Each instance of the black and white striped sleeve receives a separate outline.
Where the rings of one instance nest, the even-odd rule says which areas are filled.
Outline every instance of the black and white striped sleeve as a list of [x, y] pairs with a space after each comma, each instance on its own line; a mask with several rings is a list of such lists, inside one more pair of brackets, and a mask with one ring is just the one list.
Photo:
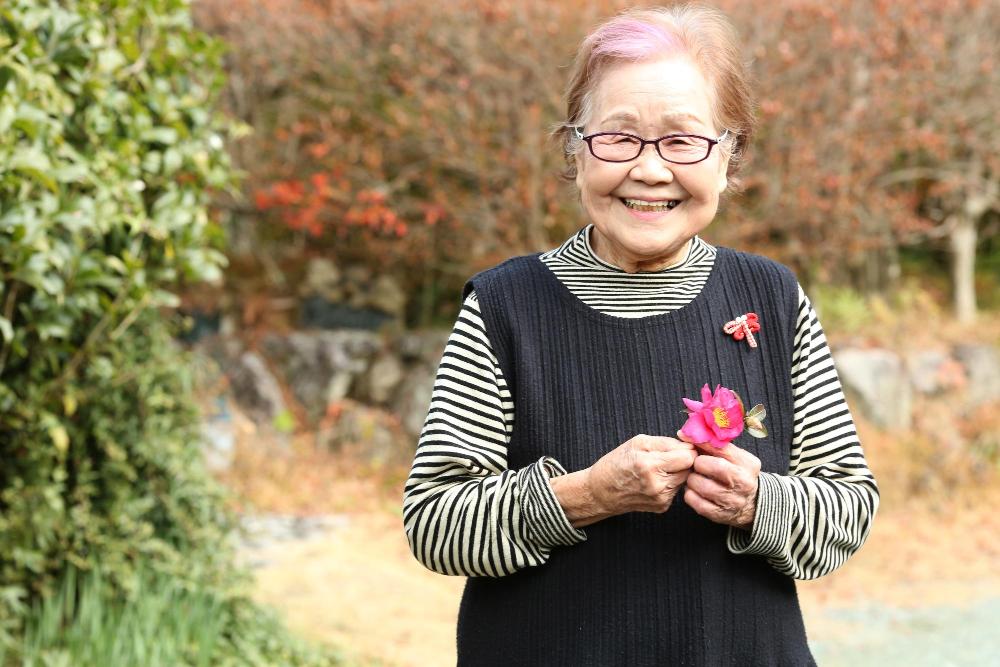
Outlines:
[[519, 470], [507, 469], [507, 448], [514, 417], [514, 404], [486, 333], [475, 294], [468, 295], [444, 350], [435, 381], [431, 403], [404, 490], [403, 521], [412, 554], [426, 567], [441, 574], [498, 577], [546, 562], [553, 547], [585, 541], [587, 535], [571, 526], [547, 480], [567, 471], [549, 456]]
[[789, 475], [760, 473], [756, 518], [751, 531], [730, 529], [727, 546], [731, 552], [763, 555], [780, 572], [799, 579], [812, 579], [825, 575], [840, 566], [863, 544], [869, 533], [879, 502], [878, 488], [866, 462], [818, 316], [800, 285], [799, 290], [799, 311], [792, 362], [792, 382], [794, 398], [794, 426]]

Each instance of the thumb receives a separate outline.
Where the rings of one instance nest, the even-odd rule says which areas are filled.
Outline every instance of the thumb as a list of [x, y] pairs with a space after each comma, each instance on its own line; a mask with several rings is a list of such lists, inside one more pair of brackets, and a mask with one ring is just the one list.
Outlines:
[[719, 457], [734, 463], [738, 462], [743, 454], [743, 450], [730, 442], [725, 446], [721, 448], [716, 447], [708, 443], [702, 443], [696, 442], [687, 436], [679, 429], [677, 433], [677, 438], [695, 446], [701, 454]]

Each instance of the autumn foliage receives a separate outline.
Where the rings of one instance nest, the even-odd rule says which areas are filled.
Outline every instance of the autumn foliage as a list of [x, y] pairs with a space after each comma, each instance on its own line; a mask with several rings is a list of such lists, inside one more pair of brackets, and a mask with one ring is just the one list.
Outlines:
[[[236, 161], [246, 172], [247, 203], [237, 223], [261, 243], [368, 265], [397, 274], [410, 294], [412, 323], [452, 317], [462, 283], [475, 271], [513, 254], [552, 247], [584, 223], [573, 189], [559, 179], [563, 156], [548, 134], [562, 116], [561, 94], [576, 44], [595, 24], [626, 5], [613, 2], [594, 3], [460, 0], [443, 4], [406, 0], [359, 0], [349, 3], [300, 0], [202, 0], [195, 6], [201, 24], [228, 41], [228, 109], [255, 129], [233, 149]], [[757, 81], [761, 130], [746, 172], [746, 192], [728, 203], [707, 236], [713, 241], [767, 253], [793, 265], [804, 281], [843, 282], [865, 290], [888, 288], [901, 276], [901, 257], [911, 248], [964, 252], [985, 261], [996, 261], [1000, 135], [997, 120], [999, 6], [981, 0], [848, 1], [798, 0], [783, 2], [718, 2], [741, 30]]]

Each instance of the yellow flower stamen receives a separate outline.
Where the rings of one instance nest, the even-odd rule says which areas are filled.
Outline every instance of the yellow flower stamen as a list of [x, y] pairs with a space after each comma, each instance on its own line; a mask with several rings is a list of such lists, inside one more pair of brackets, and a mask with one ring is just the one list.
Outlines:
[[730, 421], [727, 415], [724, 410], [720, 407], [713, 408], [713, 415], [716, 425], [722, 428], [730, 428]]

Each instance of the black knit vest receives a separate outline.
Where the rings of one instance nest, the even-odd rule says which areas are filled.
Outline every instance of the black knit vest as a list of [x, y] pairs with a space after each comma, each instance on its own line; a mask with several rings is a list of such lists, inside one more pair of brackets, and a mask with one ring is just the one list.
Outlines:
[[[788, 474], [793, 404], [790, 370], [798, 300], [796, 279], [787, 268], [764, 258], [720, 248], [702, 293], [680, 310], [635, 320], [595, 312], [571, 293], [536, 256], [517, 257], [472, 278], [465, 290], [475, 289], [489, 338], [514, 399], [515, 423], [508, 451], [508, 468], [517, 470], [550, 454], [571, 472], [586, 468], [635, 434], [674, 435], [686, 419], [682, 397], [698, 398], [703, 384], [726, 386], [738, 392], [749, 407], [762, 402], [767, 410], [768, 438], [738, 437], [736, 444], [760, 457], [763, 470]], [[588, 525], [586, 542], [553, 549], [547, 563], [498, 578], [470, 577], [460, 605], [457, 635], [459, 665], [496, 666], [808, 665], [815, 664], [808, 648], [793, 579], [775, 571], [762, 556], [732, 555], [726, 548], [727, 528], [696, 515], [678, 495], [664, 514], [633, 512]], [[746, 312], [758, 313], [757, 348], [723, 333], [723, 324]]]

